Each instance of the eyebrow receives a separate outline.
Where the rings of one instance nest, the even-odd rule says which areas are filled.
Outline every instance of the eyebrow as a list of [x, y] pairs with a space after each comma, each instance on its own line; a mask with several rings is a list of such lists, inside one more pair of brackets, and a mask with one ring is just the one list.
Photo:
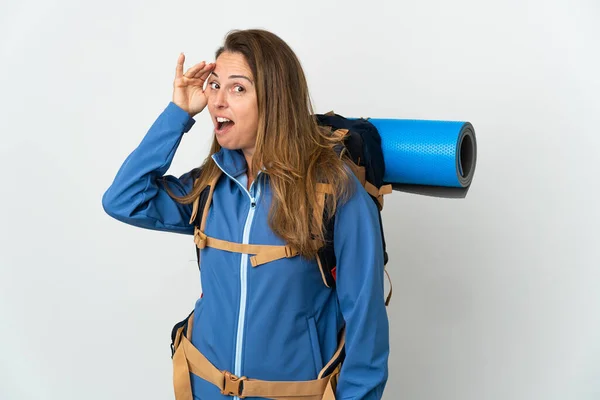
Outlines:
[[[231, 75], [230, 74], [229, 79], [238, 78], [240, 78], [248, 80], [249, 82], [253, 84], [252, 80], [246, 76], [242, 75]], [[212, 76], [213, 75], [217, 78], [219, 78], [219, 76], [214, 72], [212, 72]]]

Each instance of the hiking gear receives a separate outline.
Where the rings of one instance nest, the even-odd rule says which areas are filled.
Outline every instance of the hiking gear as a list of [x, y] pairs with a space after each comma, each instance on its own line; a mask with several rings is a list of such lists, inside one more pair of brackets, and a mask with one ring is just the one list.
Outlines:
[[[337, 265], [335, 290], [324, 285], [317, 261], [298, 256], [281, 258], [252, 267], [251, 254], [233, 252], [207, 246], [200, 250], [202, 297], [197, 300], [192, 317], [193, 321], [188, 340], [214, 367], [233, 376], [227, 387], [234, 393], [237, 377], [247, 377], [242, 381], [264, 380], [269, 382], [314, 381], [339, 348], [342, 331], [345, 338], [343, 359], [333, 384], [337, 398], [380, 399], [388, 377], [389, 328], [384, 299], [384, 259], [378, 208], [357, 178], [353, 178], [354, 194], [336, 209], [334, 247]], [[110, 216], [129, 224], [150, 229], [194, 235], [195, 227], [191, 220], [194, 205], [176, 203], [167, 192], [165, 186], [180, 196], [189, 193], [194, 182], [193, 172], [178, 176], [166, 175], [181, 139], [195, 122], [185, 112], [171, 102], [154, 123], [139, 145], [125, 160], [103, 198], [103, 207]], [[204, 231], [205, 237], [245, 245], [287, 246], [268, 226], [268, 216], [272, 195], [268, 176], [260, 173], [247, 190], [246, 163], [242, 154], [234, 150], [222, 149], [212, 157], [223, 173], [214, 188]], [[190, 372], [191, 391], [194, 397], [204, 400], [223, 399], [222, 389]]]

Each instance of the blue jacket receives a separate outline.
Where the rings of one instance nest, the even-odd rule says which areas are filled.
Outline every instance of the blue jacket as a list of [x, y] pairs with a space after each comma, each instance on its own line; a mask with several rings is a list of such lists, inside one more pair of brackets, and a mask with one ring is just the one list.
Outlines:
[[[338, 332], [346, 322], [346, 357], [340, 375], [336, 393], [337, 400], [380, 399], [388, 377], [389, 331], [387, 315], [384, 303], [383, 256], [379, 222], [375, 204], [358, 181], [354, 180], [357, 189], [349, 200], [338, 208], [335, 221], [334, 246], [337, 259], [337, 288], [333, 290], [325, 286], [316, 262], [299, 256], [275, 261], [252, 268], [248, 255], [207, 248], [201, 251], [201, 285], [204, 293], [195, 306], [192, 342], [217, 368], [254, 379], [271, 380], [313, 380], [335, 351]], [[193, 207], [175, 202], [155, 181], [166, 174], [182, 137], [196, 123], [186, 112], [171, 102], [155, 121], [139, 145], [126, 159], [102, 199], [105, 211], [117, 220], [143, 228], [193, 235], [193, 226], [189, 223]], [[242, 243], [273, 245], [285, 245], [268, 226], [268, 214], [272, 196], [268, 176], [259, 174], [250, 189], [246, 190], [246, 162], [241, 152], [224, 149], [212, 156], [224, 173], [215, 188], [212, 206], [207, 217], [206, 234], [211, 237]], [[193, 397], [204, 400], [225, 399], [216, 387], [192, 374]], [[169, 187], [179, 195], [187, 194], [193, 183], [189, 172], [179, 177], [167, 176]]]

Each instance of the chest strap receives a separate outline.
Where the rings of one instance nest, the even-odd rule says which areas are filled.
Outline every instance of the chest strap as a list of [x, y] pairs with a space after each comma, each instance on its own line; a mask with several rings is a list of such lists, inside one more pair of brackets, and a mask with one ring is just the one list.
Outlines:
[[194, 231], [194, 242], [199, 249], [209, 247], [225, 251], [247, 254], [255, 254], [249, 258], [252, 265], [254, 267], [284, 258], [291, 258], [298, 255], [298, 251], [287, 245], [265, 245], [245, 244], [227, 241], [210, 237], [205, 234], [200, 229], [196, 227]]

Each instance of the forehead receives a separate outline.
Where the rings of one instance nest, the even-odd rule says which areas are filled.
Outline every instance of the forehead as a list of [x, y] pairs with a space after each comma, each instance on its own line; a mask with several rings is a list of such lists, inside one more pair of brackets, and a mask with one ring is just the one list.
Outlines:
[[223, 52], [216, 60], [216, 65], [214, 71], [218, 76], [222, 78], [226, 78], [230, 75], [243, 75], [247, 76], [252, 80], [252, 73], [249, 66], [244, 57], [241, 53]]

